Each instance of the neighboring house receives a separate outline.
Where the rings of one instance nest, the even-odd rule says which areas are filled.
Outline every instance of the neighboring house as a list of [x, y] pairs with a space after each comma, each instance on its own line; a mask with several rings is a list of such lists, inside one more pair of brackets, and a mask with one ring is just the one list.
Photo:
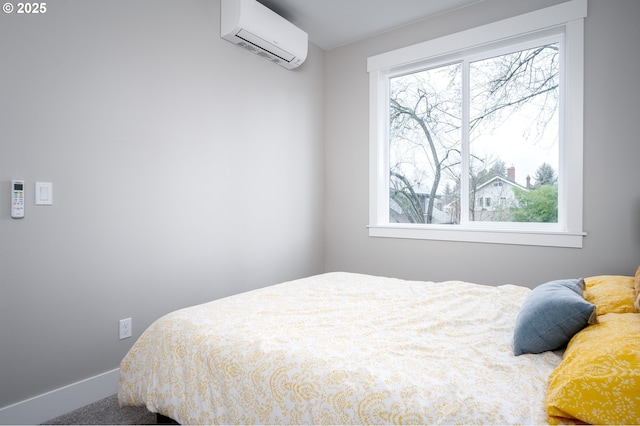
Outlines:
[[471, 206], [472, 214], [472, 220], [479, 221], [506, 221], [510, 220], [510, 208], [514, 206], [517, 202], [513, 188], [519, 188], [525, 191], [530, 190], [530, 177], [527, 175], [527, 185], [523, 186], [515, 182], [515, 168], [508, 168], [507, 178], [497, 176], [477, 187], [474, 193], [473, 205]]
[[[508, 221], [512, 218], [510, 208], [516, 206], [517, 202], [513, 188], [519, 188], [527, 192], [531, 189], [530, 176], [526, 178], [526, 187], [515, 182], [515, 168], [510, 166], [507, 170], [507, 177], [495, 176], [472, 191], [474, 198], [470, 207], [472, 213], [470, 219], [474, 221]], [[457, 200], [446, 202], [442, 195], [437, 195], [434, 204], [431, 224], [446, 224], [457, 223], [458, 219], [457, 213], [459, 204]], [[390, 214], [391, 220], [397, 223], [407, 223], [411, 222], [401, 207], [394, 200], [390, 200]], [[429, 197], [429, 190], [421, 188], [413, 188], [426, 216]]]

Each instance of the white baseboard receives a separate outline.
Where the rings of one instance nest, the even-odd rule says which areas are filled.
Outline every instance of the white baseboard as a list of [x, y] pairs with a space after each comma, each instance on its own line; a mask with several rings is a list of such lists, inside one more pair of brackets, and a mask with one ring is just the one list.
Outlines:
[[36, 425], [96, 401], [117, 393], [119, 376], [119, 368], [109, 371], [34, 397], [5, 407], [0, 408], [0, 425], [14, 425], [27, 424]]

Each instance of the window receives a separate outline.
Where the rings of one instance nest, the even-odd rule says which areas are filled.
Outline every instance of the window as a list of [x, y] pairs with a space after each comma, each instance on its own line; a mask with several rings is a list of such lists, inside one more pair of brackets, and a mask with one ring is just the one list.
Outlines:
[[[576, 247], [582, 247], [582, 140], [583, 19], [586, 15], [586, 0], [574, 0], [556, 6], [369, 58], [370, 88], [370, 236]], [[500, 201], [494, 207], [492, 198]]]

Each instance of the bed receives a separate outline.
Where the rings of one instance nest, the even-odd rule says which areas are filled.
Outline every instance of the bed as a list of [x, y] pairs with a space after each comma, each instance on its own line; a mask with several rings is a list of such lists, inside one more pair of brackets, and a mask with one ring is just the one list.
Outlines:
[[[547, 396], [550, 377], [563, 362], [563, 347], [514, 356], [514, 335], [524, 307], [532, 292], [529, 288], [512, 285], [488, 286], [457, 281], [435, 282], [410, 281], [350, 273], [334, 272], [284, 283], [172, 312], [154, 322], [142, 335], [121, 362], [118, 397], [121, 406], [141, 406], [183, 424], [537, 424], [550, 422]], [[562, 409], [552, 418], [561, 422], [575, 420]]]

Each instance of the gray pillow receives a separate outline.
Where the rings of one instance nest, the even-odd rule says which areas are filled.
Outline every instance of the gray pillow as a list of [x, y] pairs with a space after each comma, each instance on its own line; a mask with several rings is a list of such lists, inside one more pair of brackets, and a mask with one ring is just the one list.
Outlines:
[[596, 306], [583, 299], [584, 279], [567, 279], [549, 282], [536, 287], [525, 299], [516, 320], [513, 342], [513, 351], [515, 356], [527, 353], [534, 354], [557, 349], [567, 344], [572, 337], [590, 323], [596, 323]]

